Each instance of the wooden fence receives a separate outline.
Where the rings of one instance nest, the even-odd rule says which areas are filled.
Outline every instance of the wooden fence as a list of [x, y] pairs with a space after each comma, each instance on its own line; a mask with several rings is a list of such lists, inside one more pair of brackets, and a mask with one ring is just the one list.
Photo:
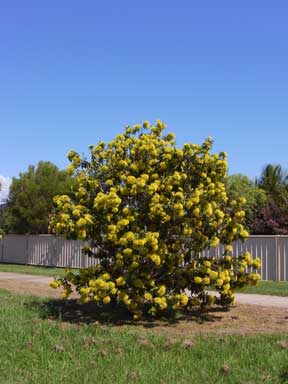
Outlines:
[[[84, 243], [81, 241], [68, 240], [48, 235], [5, 235], [0, 242], [0, 262], [46, 266], [79, 268], [92, 266], [97, 264], [97, 259], [91, 258], [82, 254], [82, 248]], [[260, 257], [262, 264], [260, 273], [262, 280], [279, 280], [288, 281], [288, 236], [250, 236], [245, 243], [238, 241], [233, 243], [233, 255], [239, 255], [246, 251], [250, 252], [253, 258]], [[219, 247], [203, 251], [203, 255], [220, 257], [223, 253], [224, 247], [220, 244]]]

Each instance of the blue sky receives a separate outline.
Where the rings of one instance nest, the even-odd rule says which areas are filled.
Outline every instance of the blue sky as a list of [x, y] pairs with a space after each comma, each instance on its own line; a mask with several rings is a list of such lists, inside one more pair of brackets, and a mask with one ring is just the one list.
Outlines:
[[15, 176], [40, 160], [49, 160], [61, 167], [67, 166], [66, 154], [70, 148], [87, 153], [88, 144], [97, 143], [100, 139], [108, 140], [121, 131], [125, 125], [160, 118], [166, 122], [169, 130], [175, 132], [179, 145], [189, 141], [199, 143], [210, 134], [215, 140], [214, 151], [226, 150], [231, 173], [244, 173], [251, 177], [258, 176], [264, 163], [277, 162], [286, 167], [288, 163], [287, 149], [288, 137], [288, 0], [240, 0], [175, 1], [149, 0], [141, 2], [126, 0], [119, 1], [31, 0], [9, 0], [0, 4], [0, 173], [5, 178]]

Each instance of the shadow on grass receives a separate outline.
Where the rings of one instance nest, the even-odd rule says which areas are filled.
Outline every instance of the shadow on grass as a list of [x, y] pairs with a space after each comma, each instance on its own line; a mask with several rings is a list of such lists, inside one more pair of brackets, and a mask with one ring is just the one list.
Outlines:
[[288, 382], [288, 369], [287, 369], [283, 371], [282, 372], [280, 375], [280, 381], [281, 379], [280, 383], [283, 384], [287, 384]]
[[98, 323], [108, 325], [123, 325], [127, 324], [140, 325], [149, 328], [166, 325], [176, 324], [180, 321], [190, 321], [202, 324], [208, 322], [213, 322], [220, 321], [222, 317], [221, 313], [229, 311], [229, 308], [218, 307], [214, 307], [207, 309], [195, 309], [188, 312], [172, 314], [168, 312], [163, 313], [161, 318], [146, 317], [137, 322], [133, 320], [131, 313], [122, 305], [113, 303], [107, 305], [103, 305], [96, 303], [79, 304], [76, 299], [67, 300], [51, 299], [43, 302], [35, 301], [27, 303], [26, 306], [29, 309], [36, 310], [42, 319], [53, 319], [76, 324], [85, 324]]

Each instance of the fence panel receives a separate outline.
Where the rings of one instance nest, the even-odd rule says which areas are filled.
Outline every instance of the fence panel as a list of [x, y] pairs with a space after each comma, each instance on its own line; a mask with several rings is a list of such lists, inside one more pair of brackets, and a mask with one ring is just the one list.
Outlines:
[[[277, 248], [277, 236], [250, 236], [245, 243], [238, 241], [234, 243], [233, 251], [233, 255], [237, 256], [242, 254], [247, 251], [250, 252], [253, 259], [257, 257], [261, 258], [261, 269], [260, 274], [262, 280], [277, 280]], [[235, 247], [237, 249], [234, 251]]]
[[2, 250], [3, 252], [1, 261], [4, 262], [23, 264], [28, 264], [28, 241], [29, 237], [24, 235], [8, 235], [3, 237], [2, 242], [3, 240]]
[[[68, 240], [50, 235], [5, 235], [0, 241], [0, 262], [37, 265], [49, 266], [78, 268], [94, 266], [97, 264], [98, 260], [82, 254], [82, 249], [84, 242], [77, 240]], [[260, 273], [262, 280], [284, 280], [288, 281], [288, 236], [250, 236], [246, 242], [237, 241], [233, 243], [233, 249], [232, 254], [237, 257], [247, 251], [251, 252], [252, 258], [260, 257], [262, 264]], [[218, 247], [205, 250], [200, 253], [204, 256], [212, 256], [221, 257], [224, 252], [224, 246], [220, 244]]]
[[34, 265], [53, 266], [55, 265], [55, 255], [54, 248], [55, 238], [52, 236], [39, 235], [41, 236], [34, 235], [30, 235], [28, 245], [28, 264]]

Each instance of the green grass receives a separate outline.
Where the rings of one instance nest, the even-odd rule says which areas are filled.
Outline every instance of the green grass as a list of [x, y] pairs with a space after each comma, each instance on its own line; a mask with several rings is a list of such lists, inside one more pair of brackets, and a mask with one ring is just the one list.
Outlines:
[[[44, 267], [38, 266], [24, 265], [12, 264], [0, 263], [0, 272], [11, 272], [23, 274], [40, 275], [49, 276], [53, 277], [54, 276], [64, 276], [65, 272], [65, 269], [63, 268]], [[77, 271], [77, 269], [74, 270]]]
[[238, 291], [240, 293], [262, 294], [265, 295], [284, 296], [288, 296], [288, 281], [261, 281], [256, 285], [258, 286], [248, 286]]
[[[79, 315], [73, 324], [62, 323], [60, 319], [51, 320], [52, 309], [56, 306], [41, 299], [15, 295], [1, 289], [0, 294], [0, 354], [1, 358], [0, 371], [0, 383], [42, 384], [53, 383], [70, 384], [87, 383], [120, 384], [133, 383], [146, 384], [155, 383], [170, 384], [203, 383], [210, 384], [246, 383], [288, 383], [288, 352], [278, 342], [288, 342], [288, 335], [230, 336], [208, 336], [196, 337], [191, 348], [183, 348], [182, 339], [178, 335], [177, 344], [168, 344], [164, 336], [132, 324], [120, 327], [112, 323], [99, 327], [92, 323], [79, 322]], [[140, 333], [143, 339], [138, 339]]]

